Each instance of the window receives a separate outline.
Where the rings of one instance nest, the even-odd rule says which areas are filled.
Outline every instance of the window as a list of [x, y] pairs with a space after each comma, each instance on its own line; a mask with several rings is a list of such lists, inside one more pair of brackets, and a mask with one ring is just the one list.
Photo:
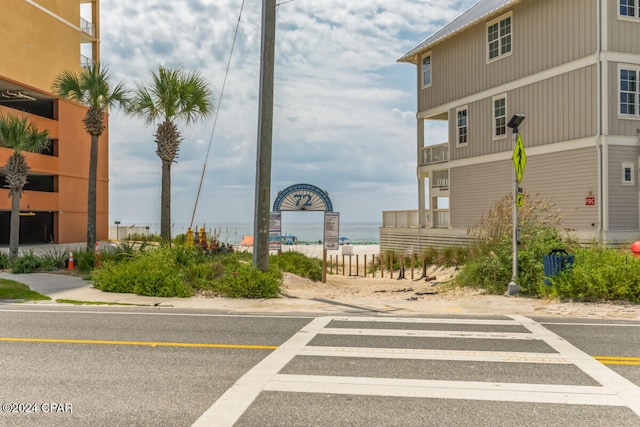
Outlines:
[[634, 18], [638, 16], [638, 9], [637, 0], [620, 0], [620, 6], [619, 10], [620, 16]]
[[626, 162], [622, 164], [622, 184], [625, 185], [633, 185], [634, 183], [634, 165], [635, 164]]
[[639, 115], [638, 102], [639, 98], [638, 89], [638, 69], [623, 68], [619, 68], [619, 115], [634, 116]]
[[422, 61], [422, 77], [423, 79], [422, 84], [423, 88], [431, 86], [431, 77], [432, 73], [431, 60], [431, 52], [429, 52], [423, 56]]
[[498, 139], [506, 137], [506, 118], [507, 114], [506, 107], [506, 95], [499, 95], [493, 98], [493, 138]]
[[467, 107], [463, 107], [458, 109], [456, 113], [457, 121], [456, 130], [457, 128], [457, 136], [456, 138], [458, 146], [468, 145], [468, 112]]
[[501, 17], [487, 24], [487, 60], [492, 61], [510, 54], [512, 50], [512, 17], [510, 13]]

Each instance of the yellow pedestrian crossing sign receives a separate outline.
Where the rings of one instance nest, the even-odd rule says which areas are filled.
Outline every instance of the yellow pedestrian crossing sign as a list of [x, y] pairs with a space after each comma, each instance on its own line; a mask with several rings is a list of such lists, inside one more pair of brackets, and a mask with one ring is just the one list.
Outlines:
[[516, 175], [517, 181], [519, 183], [521, 182], [524, 170], [526, 163], [526, 156], [524, 147], [521, 135], [518, 133], [514, 150], [512, 157]]

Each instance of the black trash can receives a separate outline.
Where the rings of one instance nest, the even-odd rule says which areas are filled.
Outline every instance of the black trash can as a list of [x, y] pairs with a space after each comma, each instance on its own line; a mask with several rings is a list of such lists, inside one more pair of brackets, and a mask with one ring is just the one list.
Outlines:
[[544, 272], [545, 280], [544, 278], [545, 285], [551, 286], [549, 278], [557, 275], [566, 268], [570, 268], [574, 265], [575, 255], [570, 255], [563, 249], [552, 249], [548, 255], [543, 255]]

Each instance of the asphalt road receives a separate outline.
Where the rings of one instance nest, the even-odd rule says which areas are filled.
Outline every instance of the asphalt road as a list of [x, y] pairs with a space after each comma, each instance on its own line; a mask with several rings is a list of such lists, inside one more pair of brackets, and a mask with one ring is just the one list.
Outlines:
[[210, 311], [180, 310], [166, 308], [48, 307], [0, 305], [0, 426], [140, 425], [145, 426], [373, 426], [640, 426], [640, 322], [545, 318], [531, 319], [518, 316], [433, 318], [250, 316], [216, 314]]

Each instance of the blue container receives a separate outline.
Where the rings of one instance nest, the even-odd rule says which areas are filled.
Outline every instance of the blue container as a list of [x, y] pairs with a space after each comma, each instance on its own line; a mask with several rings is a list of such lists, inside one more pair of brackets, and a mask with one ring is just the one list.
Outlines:
[[570, 268], [574, 265], [575, 255], [569, 255], [564, 249], [552, 249], [548, 255], [543, 255], [544, 271], [545, 280], [544, 278], [545, 285], [551, 286], [549, 278], [556, 276], [563, 270], [566, 268]]

